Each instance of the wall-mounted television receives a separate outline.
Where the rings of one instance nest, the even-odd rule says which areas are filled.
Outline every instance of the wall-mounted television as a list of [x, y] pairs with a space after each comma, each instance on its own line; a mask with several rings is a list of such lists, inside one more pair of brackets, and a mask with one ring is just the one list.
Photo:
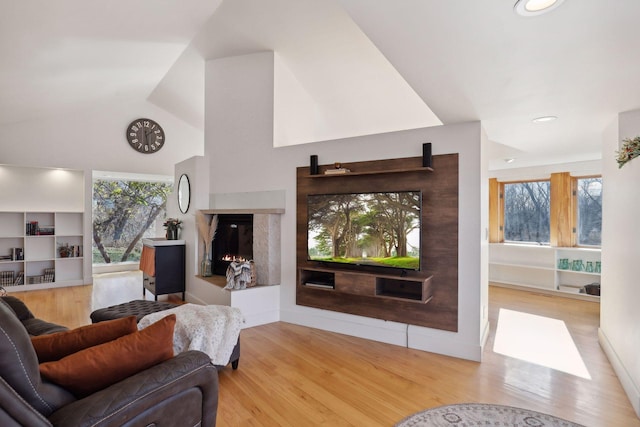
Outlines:
[[307, 257], [309, 261], [338, 264], [392, 268], [404, 270], [420, 270], [421, 246], [421, 219], [422, 195], [420, 191], [391, 191], [341, 194], [315, 194], [307, 196]]

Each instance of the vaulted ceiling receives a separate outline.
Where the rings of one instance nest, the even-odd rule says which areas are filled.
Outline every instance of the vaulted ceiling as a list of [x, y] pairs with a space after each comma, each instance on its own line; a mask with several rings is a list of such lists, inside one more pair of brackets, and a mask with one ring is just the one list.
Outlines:
[[[507, 167], [504, 158], [517, 158], [509, 167], [601, 158], [602, 132], [620, 112], [640, 108], [640, 37], [636, 37], [640, 5], [638, 0], [567, 0], [555, 10], [537, 17], [522, 17], [513, 12], [514, 0], [373, 0], [162, 0], [123, 1], [59, 0], [52, 2], [27, 0], [4, 3], [0, 17], [0, 126], [123, 99], [146, 98], [200, 129], [204, 121], [204, 61], [263, 51], [275, 51], [281, 83], [305, 96], [309, 121], [323, 123], [312, 131], [300, 131], [290, 140], [276, 140], [275, 144], [284, 145], [481, 119], [491, 144], [492, 168]], [[279, 105], [285, 122], [288, 108], [300, 115], [300, 105]], [[559, 117], [553, 122], [533, 123], [533, 118], [551, 115]]]

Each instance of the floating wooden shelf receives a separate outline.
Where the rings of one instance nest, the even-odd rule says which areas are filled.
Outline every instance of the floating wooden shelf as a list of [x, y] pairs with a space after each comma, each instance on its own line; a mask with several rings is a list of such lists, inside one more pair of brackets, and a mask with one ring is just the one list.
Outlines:
[[409, 168], [378, 171], [353, 171], [344, 173], [334, 174], [328, 174], [320, 173], [316, 175], [309, 175], [309, 177], [314, 178], [331, 178], [349, 176], [375, 175], [386, 174], [400, 173], [413, 172], [433, 172], [433, 168], [429, 167], [415, 167]]

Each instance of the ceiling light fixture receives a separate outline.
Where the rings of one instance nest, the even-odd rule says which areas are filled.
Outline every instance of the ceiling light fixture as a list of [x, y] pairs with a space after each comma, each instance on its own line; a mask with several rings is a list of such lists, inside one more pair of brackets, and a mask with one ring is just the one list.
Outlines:
[[546, 13], [556, 8], [562, 4], [564, 0], [518, 0], [514, 7], [515, 12], [523, 16], [536, 16], [541, 14]]
[[539, 117], [532, 119], [532, 122], [536, 123], [540, 123], [553, 121], [557, 119], [557, 116], [541, 116], [543, 117]]
[[508, 164], [513, 163], [515, 160], [515, 158], [507, 158], [503, 160]]

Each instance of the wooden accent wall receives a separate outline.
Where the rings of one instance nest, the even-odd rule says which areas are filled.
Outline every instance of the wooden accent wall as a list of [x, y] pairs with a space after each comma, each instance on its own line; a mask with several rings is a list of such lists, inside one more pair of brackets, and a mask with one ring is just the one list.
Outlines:
[[[433, 155], [433, 172], [421, 171], [422, 157], [416, 157], [341, 164], [356, 174], [335, 176], [310, 176], [308, 167], [297, 167], [297, 260], [298, 274], [296, 298], [296, 304], [450, 331], [458, 331], [458, 209], [459, 204], [458, 177], [458, 154]], [[421, 271], [406, 271], [403, 277], [425, 279], [431, 276], [432, 298], [426, 303], [386, 299], [377, 297], [311, 289], [301, 284], [300, 269], [326, 267], [328, 266], [307, 260], [307, 195], [315, 194], [398, 191], [421, 190], [423, 199], [422, 214], [422, 242]], [[350, 266], [344, 266], [334, 271], [348, 271], [355, 274], [362, 273], [387, 275], [400, 273]], [[322, 165], [319, 169], [321, 173], [334, 165]]]
[[551, 174], [550, 183], [551, 192], [550, 201], [550, 210], [551, 214], [550, 221], [550, 245], [556, 247], [570, 247], [575, 245], [575, 234], [572, 227], [574, 223], [573, 218], [575, 214], [573, 191], [572, 186], [573, 180], [568, 172]]
[[500, 183], [496, 178], [491, 178], [489, 181], [489, 243], [498, 243], [504, 240], [501, 231], [503, 224], [503, 205], [500, 196], [503, 192], [504, 184]]

